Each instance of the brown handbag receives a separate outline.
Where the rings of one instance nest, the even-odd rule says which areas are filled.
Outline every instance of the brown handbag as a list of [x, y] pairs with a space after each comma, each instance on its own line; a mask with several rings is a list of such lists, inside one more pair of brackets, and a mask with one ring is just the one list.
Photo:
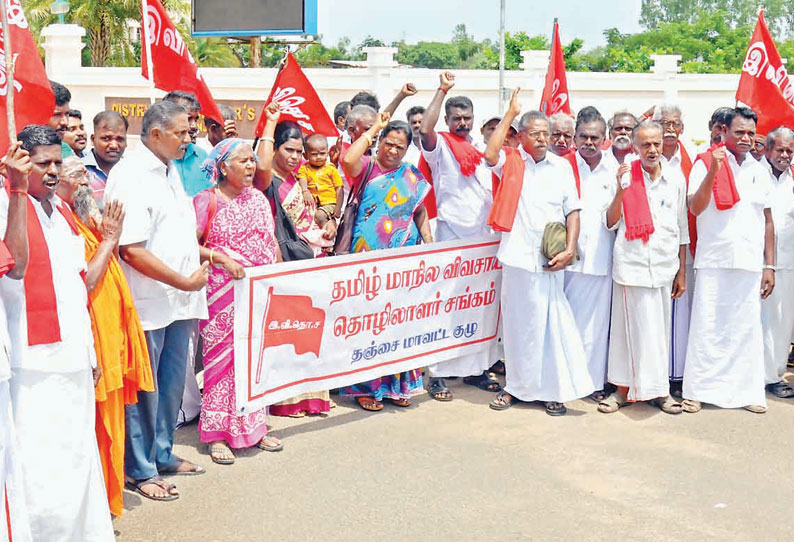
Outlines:
[[364, 174], [355, 190], [351, 190], [349, 194], [347, 203], [338, 227], [334, 245], [334, 255], [345, 255], [350, 253], [352, 241], [353, 230], [364, 188], [366, 187], [375, 165], [375, 159], [371, 158]]

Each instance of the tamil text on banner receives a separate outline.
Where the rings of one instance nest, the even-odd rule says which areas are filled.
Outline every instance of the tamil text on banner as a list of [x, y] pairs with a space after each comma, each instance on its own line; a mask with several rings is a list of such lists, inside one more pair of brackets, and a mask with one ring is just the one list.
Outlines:
[[498, 239], [488, 237], [477, 240], [456, 241], [298, 262], [281, 263], [247, 270], [247, 277], [235, 283], [235, 377], [238, 411], [245, 412], [304, 393], [333, 389], [416, 368], [493, 347], [496, 341], [499, 318], [501, 268], [496, 257]]

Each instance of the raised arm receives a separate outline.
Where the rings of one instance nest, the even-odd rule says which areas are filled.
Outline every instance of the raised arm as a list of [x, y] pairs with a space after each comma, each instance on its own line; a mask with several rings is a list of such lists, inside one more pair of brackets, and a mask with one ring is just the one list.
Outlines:
[[415, 95], [417, 93], [417, 89], [413, 83], [405, 83], [394, 98], [383, 110], [384, 113], [388, 113], [392, 116], [405, 98]]
[[4, 241], [15, 262], [14, 266], [6, 275], [14, 279], [22, 279], [26, 271], [28, 260], [27, 221], [27, 203], [28, 177], [32, 167], [28, 151], [21, 148], [21, 142], [17, 142], [9, 150], [3, 161], [5, 165], [7, 181], [10, 189], [7, 222]]
[[361, 160], [364, 154], [373, 142], [377, 134], [387, 126], [391, 117], [389, 113], [384, 112], [378, 114], [374, 123], [371, 128], [361, 135], [348, 149], [341, 161], [342, 166], [346, 176], [351, 182], [358, 177], [363, 169], [363, 165]]
[[715, 177], [726, 157], [726, 148], [723, 146], [715, 149], [712, 153], [712, 160], [705, 177], [696, 191], [689, 199], [689, 208], [693, 215], [697, 216], [705, 210], [712, 198], [713, 188]]
[[274, 136], [275, 128], [280, 116], [280, 104], [277, 102], [272, 102], [265, 107], [266, 122], [260, 144], [257, 149], [258, 160], [254, 180], [254, 184], [258, 189], [263, 191], [269, 187], [272, 180], [272, 169], [273, 157], [275, 153], [275, 143]]
[[435, 129], [439, 116], [442, 103], [450, 89], [454, 87], [455, 81], [455, 75], [448, 71], [440, 73], [440, 85], [433, 97], [430, 104], [424, 114], [420, 129], [422, 148], [428, 151], [434, 150], [437, 142], [437, 136]]
[[484, 154], [486, 162], [489, 166], [494, 166], [498, 161], [500, 152], [511, 125], [515, 118], [520, 114], [522, 107], [518, 99], [518, 95], [521, 89], [519, 87], [514, 90], [512, 94], [508, 110], [493, 132], [490, 138]]
[[120, 202], [112, 201], [106, 205], [103, 213], [100, 228], [102, 239], [91, 261], [87, 263], [86, 281], [89, 291], [93, 291], [100, 280], [104, 275], [106, 271], [110, 260], [116, 249], [121, 233], [124, 216], [123, 206]]

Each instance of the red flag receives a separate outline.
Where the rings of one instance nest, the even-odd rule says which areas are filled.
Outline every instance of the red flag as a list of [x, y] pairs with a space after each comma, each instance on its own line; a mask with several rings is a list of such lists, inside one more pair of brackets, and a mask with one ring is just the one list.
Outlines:
[[747, 50], [738, 87], [735, 98], [753, 109], [759, 117], [756, 129], [758, 133], [766, 133], [781, 125], [794, 126], [794, 89], [779, 55], [777, 49], [766, 25], [762, 10], [761, 11]]
[[260, 381], [265, 349], [286, 344], [292, 344], [296, 355], [312, 353], [319, 358], [326, 311], [313, 307], [311, 298], [307, 296], [279, 295], [273, 294], [273, 287], [270, 287], [262, 327], [263, 338], [259, 353], [256, 374], [256, 383]]
[[570, 104], [568, 98], [568, 91], [564, 57], [559, 37], [559, 25], [555, 23], [552, 50], [549, 66], [547, 71], [543, 93], [541, 97], [540, 111], [549, 116], [559, 112], [571, 114]]
[[[154, 87], [167, 92], [178, 90], [195, 93], [201, 106], [201, 113], [221, 123], [224, 119], [201, 74], [183, 39], [170, 19], [160, 0], [142, 0], [142, 12], [145, 6], [146, 12], [142, 18], [143, 22], [141, 56], [143, 77], [148, 79], [149, 48], [152, 56], [152, 70]], [[147, 46], [148, 38], [152, 42]]]
[[[323, 105], [318, 95], [292, 54], [288, 54], [286, 64], [278, 74], [270, 93], [265, 103], [265, 107], [273, 101], [279, 102], [281, 106], [281, 113], [280, 120], [288, 120], [296, 122], [309, 134], [316, 133], [331, 137], [338, 137], [338, 131], [332, 119]], [[264, 105], [255, 132], [255, 137], [262, 137], [266, 120]]]
[[[10, 39], [15, 60], [14, 88], [16, 89], [14, 106], [17, 131], [31, 124], [47, 124], [54, 110], [55, 100], [50, 84], [19, 0], [0, 0], [6, 2]], [[0, 154], [5, 155], [10, 143], [6, 122], [6, 104], [7, 82], [5, 67], [5, 60], [0, 59], [0, 121], [3, 125], [0, 129]], [[0, 55], [5, 58], [5, 38], [0, 27]]]

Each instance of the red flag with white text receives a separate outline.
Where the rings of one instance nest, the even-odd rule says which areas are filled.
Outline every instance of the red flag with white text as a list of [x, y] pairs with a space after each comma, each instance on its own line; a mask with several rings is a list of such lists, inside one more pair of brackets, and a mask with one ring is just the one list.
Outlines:
[[735, 98], [755, 111], [759, 118], [756, 129], [758, 133], [765, 134], [777, 127], [783, 125], [794, 127], [794, 88], [765, 22], [763, 11], [761, 11], [747, 50], [738, 87]]
[[[201, 74], [186, 44], [170, 19], [160, 0], [142, 0], [141, 9], [147, 9], [142, 18], [142, 33], [141, 56], [143, 77], [148, 79], [148, 49], [151, 48], [153, 83], [156, 88], [168, 92], [177, 90], [195, 93], [201, 106], [201, 114], [222, 123], [224, 119]], [[147, 40], [151, 41], [147, 48]]]
[[545, 80], [544, 90], [541, 98], [540, 111], [549, 116], [559, 112], [571, 114], [571, 110], [568, 91], [564, 56], [559, 37], [559, 25], [555, 23], [551, 56]]
[[[54, 110], [55, 100], [47, 75], [19, 0], [0, 0], [6, 2], [10, 39], [13, 53], [10, 57], [15, 60], [14, 86], [15, 90], [15, 116], [17, 132], [31, 124], [47, 124]], [[6, 109], [7, 81], [5, 58], [6, 52], [6, 41], [0, 28], [0, 121], [0, 153], [4, 156], [10, 144], [6, 121]]]
[[[286, 64], [279, 72], [274, 83], [269, 96], [265, 102], [265, 106], [274, 101], [280, 102], [281, 108], [280, 121], [287, 120], [297, 122], [303, 129], [304, 133], [316, 133], [331, 137], [338, 137], [338, 131], [332, 119], [323, 105], [318, 95], [292, 54], [288, 54]], [[255, 132], [255, 137], [262, 137], [266, 120], [264, 105]]]
[[311, 297], [306, 296], [278, 295], [273, 293], [273, 287], [269, 287], [268, 299], [262, 324], [262, 341], [258, 358], [255, 381], [259, 382], [264, 361], [265, 349], [282, 345], [292, 345], [296, 355], [312, 353], [319, 358], [326, 312], [313, 306]]

